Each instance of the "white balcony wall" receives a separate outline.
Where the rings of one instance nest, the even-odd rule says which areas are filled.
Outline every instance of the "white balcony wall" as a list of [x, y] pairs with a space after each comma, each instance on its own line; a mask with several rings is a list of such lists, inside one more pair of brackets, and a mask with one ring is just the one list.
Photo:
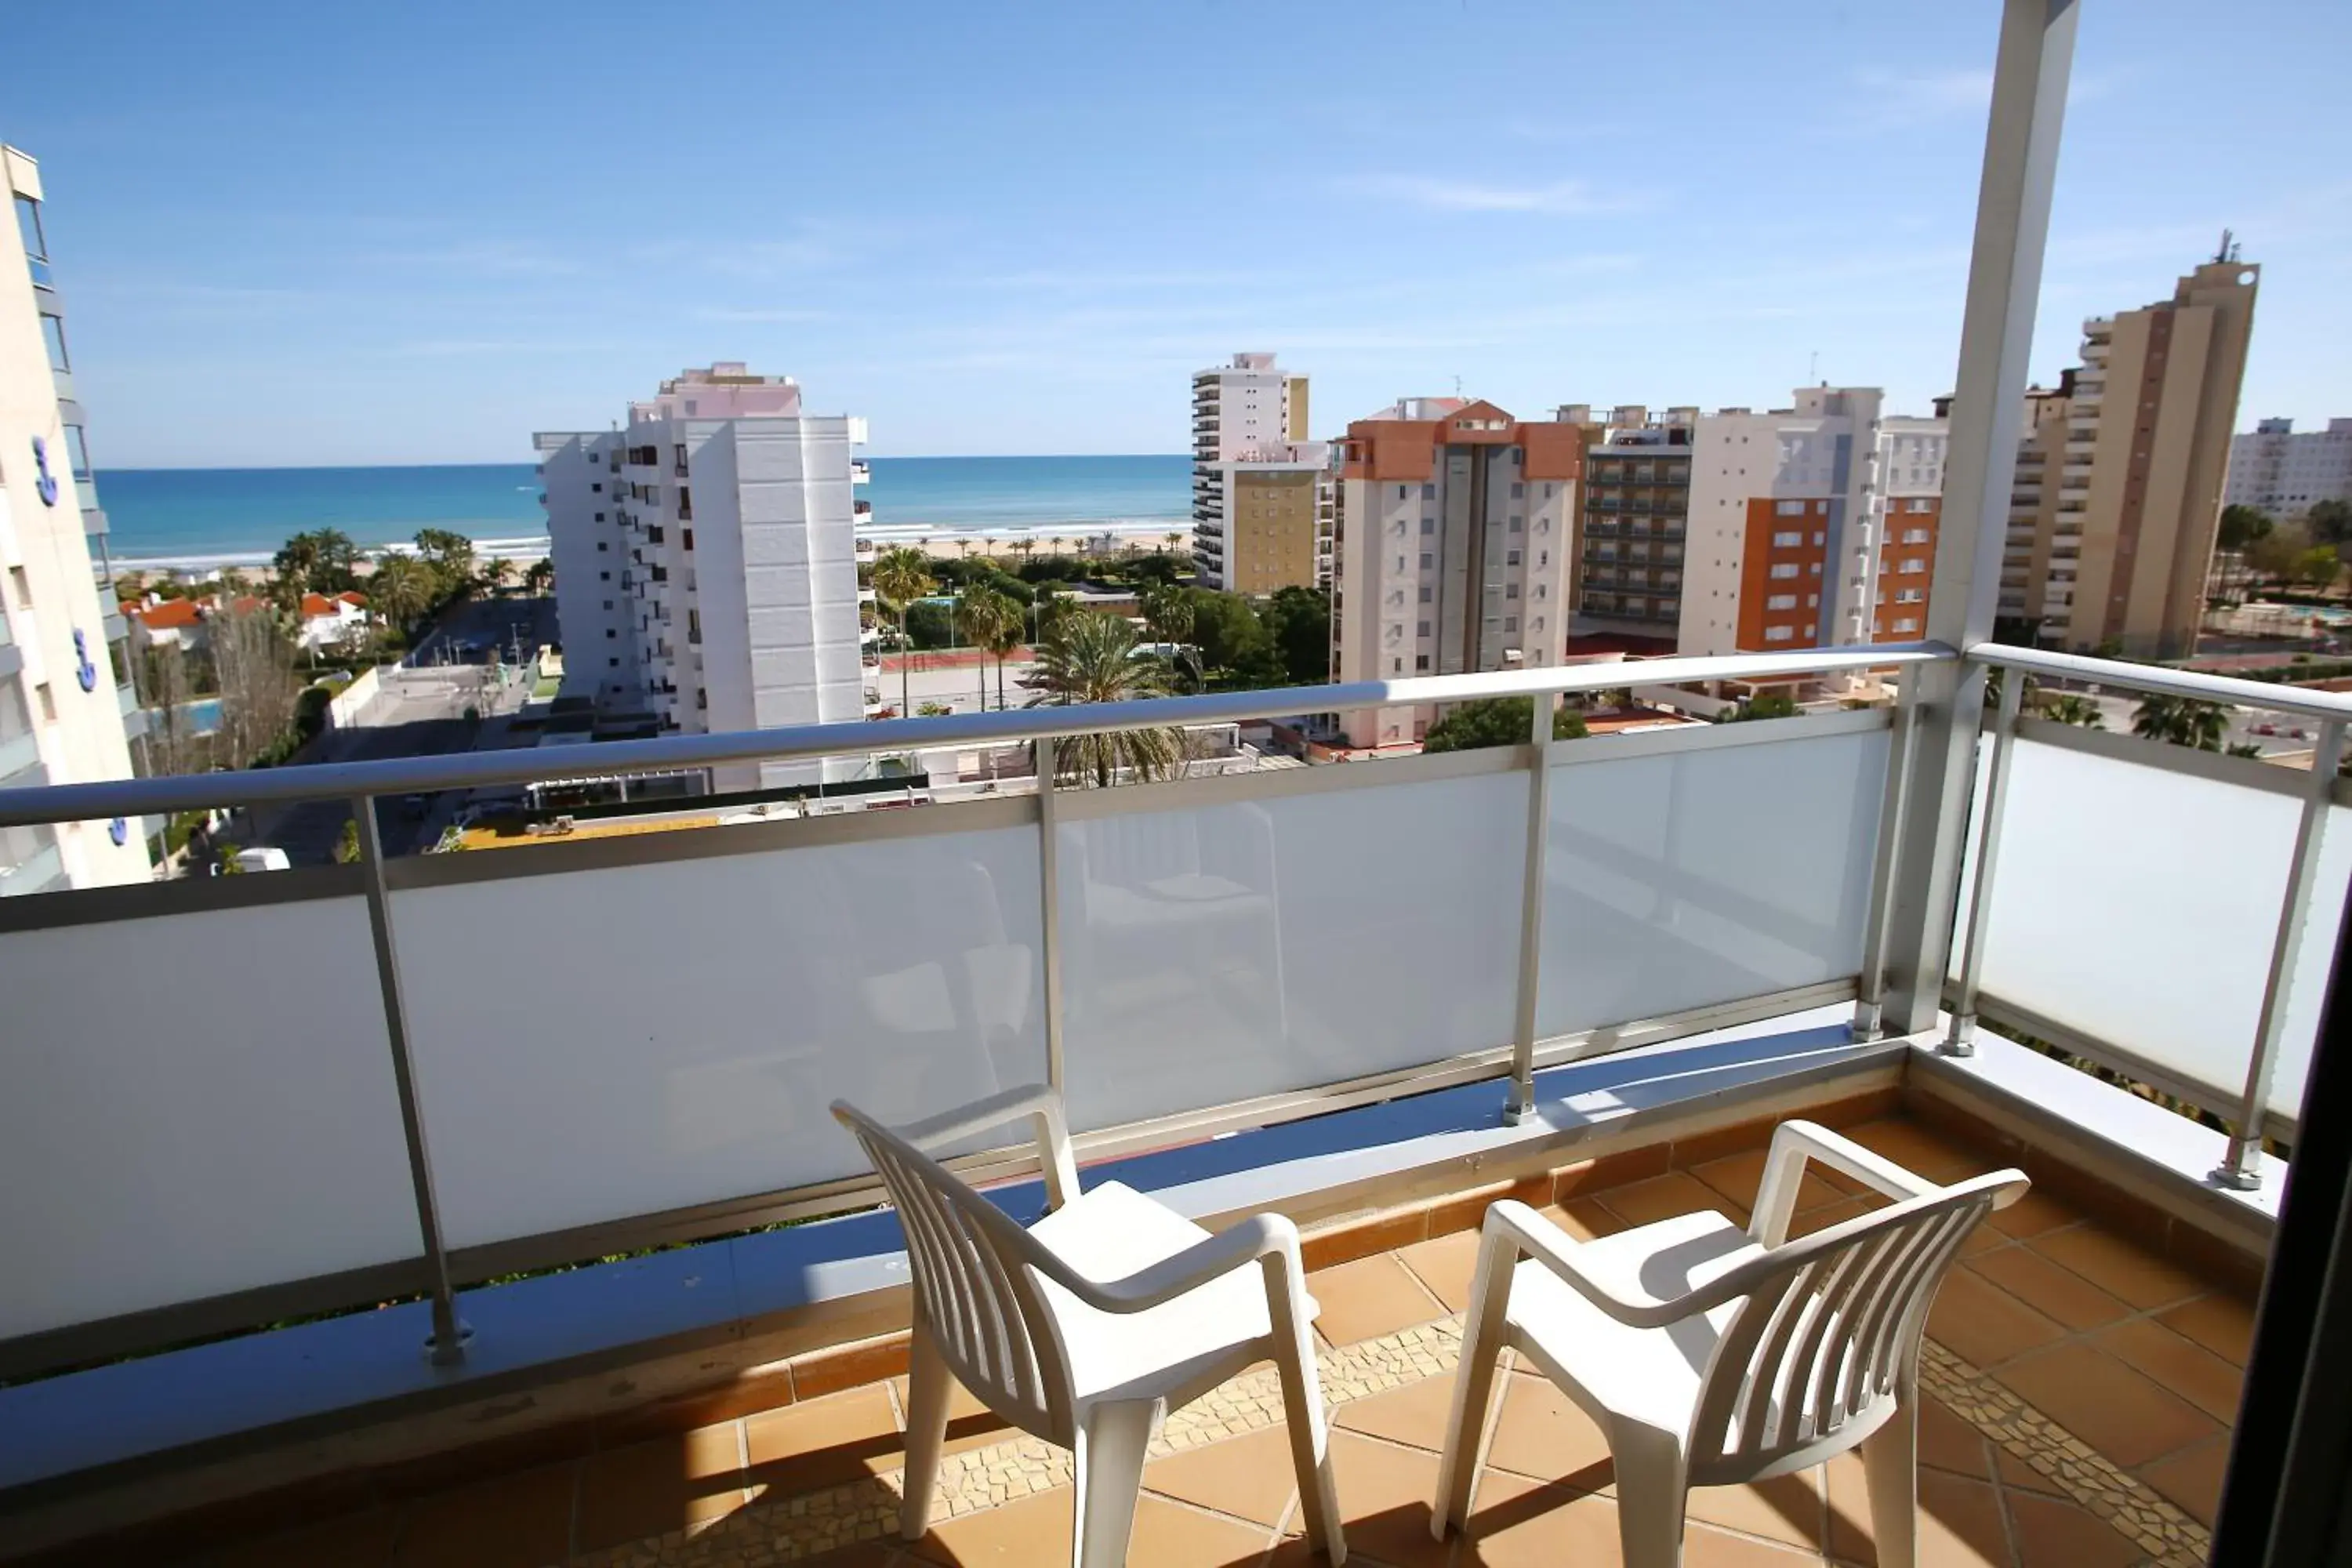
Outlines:
[[[1525, 846], [1527, 774], [1504, 773], [1348, 788], [1058, 824], [1058, 878], [1067, 1090], [1074, 1124], [1087, 1129], [1333, 1082], [1509, 1043]], [[1406, 770], [1414, 763], [1360, 763], [1361, 768]]]
[[1038, 847], [1034, 828], [1004, 828], [667, 861], [397, 891], [394, 903], [424, 1114], [449, 1243], [461, 1247], [863, 1173], [866, 1163], [826, 1109], [839, 1096], [896, 1123], [1045, 1077]]
[[0, 1304], [0, 1339], [419, 1255], [421, 1244], [365, 906], [354, 897], [16, 931], [0, 937], [0, 1251], [6, 1261]]
[[[1988, 996], [2030, 1009], [2095, 1040], [2111, 1042], [2232, 1102], [2243, 1089], [2301, 807], [2294, 797], [2021, 739], [2015, 742], [1980, 984]], [[2292, 1119], [2299, 1108], [2352, 865], [2352, 811], [2331, 807], [2316, 885], [2289, 1003], [2269, 1108]]]
[[[1890, 738], [1884, 729], [1823, 733], [1818, 721], [1777, 721], [1716, 732], [1686, 731], [1693, 742], [1663, 754], [1560, 764], [1551, 775], [1538, 1016], [1539, 1039], [1856, 975], [1859, 970]], [[1612, 741], [1562, 742], [1555, 752], [1589, 758]]]

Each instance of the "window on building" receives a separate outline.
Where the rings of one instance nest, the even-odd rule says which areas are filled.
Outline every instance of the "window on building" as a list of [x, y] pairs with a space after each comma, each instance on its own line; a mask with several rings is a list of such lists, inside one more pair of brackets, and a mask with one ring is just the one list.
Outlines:
[[1898, 633], [1916, 633], [1919, 627], [1919, 622], [1915, 616], [1897, 619], [1894, 624], [1894, 630]]
[[1401, 500], [1408, 499], [1409, 489], [1406, 485], [1399, 484], [1397, 499]]
[[1391, 674], [1402, 674], [1403, 670], [1403, 665], [1402, 656], [1396, 656], [1391, 658]]
[[1431, 662], [1430, 656], [1425, 654], [1415, 655], [1415, 668], [1417, 672], [1426, 672], [1430, 668]]
[[1912, 498], [1907, 502], [1906, 510], [1914, 513], [1924, 513], [1933, 510], [1934, 502], [1930, 498]]
[[17, 194], [14, 199], [20, 237], [31, 268], [34, 282], [46, 284], [50, 280], [45, 241], [38, 211], [38, 203], [34, 197]]
[[599, 580], [609, 582], [612, 576], [610, 570], [603, 570], [599, 572]]
[[35, 689], [41, 717], [45, 721], [55, 722], [58, 715], [53, 689], [48, 682], [40, 682]]
[[1764, 631], [1764, 639], [1768, 642], [1781, 642], [1793, 640], [1795, 634], [1794, 627], [1788, 625], [1772, 625], [1766, 627]]
[[604, 636], [608, 639], [615, 639], [617, 635], [615, 628], [605, 628]]
[[1797, 596], [1793, 594], [1783, 594], [1768, 596], [1765, 606], [1768, 611], [1793, 610], [1796, 606]]
[[1422, 487], [1422, 500], [1434, 500], [1436, 496], [1436, 487], [1434, 483], [1424, 483]]
[[65, 372], [70, 368], [67, 352], [61, 317], [43, 311], [40, 316], [40, 323], [48, 355], [49, 364], [53, 371]]
[[1424, 515], [1420, 520], [1420, 531], [1423, 535], [1433, 535], [1435, 530], [1435, 521], [1433, 517]]
[[1423, 637], [1433, 636], [1433, 622], [1424, 619], [1417, 622], [1416, 626], [1416, 636]]
[[1515, 600], [1519, 597], [1519, 586], [1516, 583], [1506, 585], [1505, 595], [1507, 599]]
[[603, 603], [603, 608], [606, 611], [612, 611], [614, 607], [614, 602], [611, 600], [604, 600]]
[[[592, 493], [602, 493], [603, 487], [601, 481], [592, 481]], [[601, 521], [602, 514], [599, 514], [599, 518]]]
[[1518, 481], [1513, 481], [1510, 486], [1510, 499], [1517, 500], [1525, 498], [1525, 483]]
[[1798, 565], [1792, 562], [1772, 564], [1769, 569], [1769, 577], [1777, 580], [1793, 579], [1799, 575]]
[[1807, 503], [1801, 500], [1784, 500], [1775, 502], [1775, 514], [1779, 516], [1792, 517], [1804, 515], [1807, 510]]
[[595, 548], [600, 552], [605, 552], [609, 550], [609, 545], [608, 542], [603, 541], [598, 541]]
[[[617, 668], [619, 661], [616, 656], [614, 657], [608, 657], [608, 668]], [[616, 685], [615, 689], [618, 689]]]
[[1924, 591], [1917, 588], [1904, 588], [1897, 593], [1896, 599], [1897, 604], [1921, 603], [1924, 599]]
[[1519, 566], [1522, 563], [1522, 551], [1516, 549], [1507, 551], [1506, 564], [1509, 566]]
[[1503, 629], [1508, 633], [1517, 633], [1519, 628], [1519, 621], [1517, 616], [1504, 617]]
[[1789, 531], [1776, 532], [1772, 535], [1771, 543], [1776, 548], [1793, 548], [1801, 544], [1803, 536], [1801, 531]]
[[1420, 554], [1420, 567], [1423, 570], [1433, 569], [1434, 565], [1434, 557], [1433, 552], [1424, 552]]
[[1433, 598], [1433, 592], [1431, 586], [1423, 585], [1418, 589], [1418, 602], [1424, 604], [1432, 603]]
[[1515, 533], [1524, 531], [1524, 516], [1513, 515], [1508, 519], [1507, 531]]
[[1914, 574], [1923, 573], [1926, 569], [1926, 562], [1919, 558], [1909, 558], [1903, 563], [1900, 570], [1903, 574]]

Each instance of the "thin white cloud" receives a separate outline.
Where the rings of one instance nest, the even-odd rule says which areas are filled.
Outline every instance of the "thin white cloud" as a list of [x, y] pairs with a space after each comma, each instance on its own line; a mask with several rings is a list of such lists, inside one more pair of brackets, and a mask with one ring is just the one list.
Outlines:
[[1889, 110], [1905, 111], [1918, 119], [1971, 110], [1980, 113], [1989, 106], [1993, 77], [1990, 68], [1966, 68], [1927, 71], [1901, 71], [1880, 68], [1865, 68], [1857, 74], [1858, 83]]
[[809, 309], [776, 308], [698, 308], [690, 313], [694, 320], [735, 322], [814, 322], [831, 319], [831, 312]]
[[1441, 212], [1585, 216], [1621, 212], [1639, 205], [1630, 197], [1598, 194], [1583, 182], [1572, 180], [1529, 185], [1503, 185], [1419, 175], [1368, 176], [1345, 182], [1344, 188], [1350, 192]]
[[394, 345], [389, 353], [397, 357], [436, 358], [490, 354], [537, 355], [560, 353], [604, 352], [616, 346], [609, 342], [564, 338], [532, 339], [430, 339], [411, 341]]

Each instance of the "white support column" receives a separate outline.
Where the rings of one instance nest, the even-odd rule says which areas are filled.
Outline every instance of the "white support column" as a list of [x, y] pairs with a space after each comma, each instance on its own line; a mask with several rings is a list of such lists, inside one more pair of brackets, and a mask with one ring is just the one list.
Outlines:
[[[1950, 427], [1941, 523], [1927, 620], [1928, 637], [1965, 650], [1991, 637], [2060, 138], [2077, 21], [2076, 0], [2004, 0]], [[1887, 959], [1889, 988], [1885, 1012], [1887, 1032], [1906, 1035], [1934, 1027], [1940, 1006], [1986, 683], [1981, 667], [1945, 665], [1923, 674], [1923, 710], [1912, 752], [1912, 802], [1897, 852]]]

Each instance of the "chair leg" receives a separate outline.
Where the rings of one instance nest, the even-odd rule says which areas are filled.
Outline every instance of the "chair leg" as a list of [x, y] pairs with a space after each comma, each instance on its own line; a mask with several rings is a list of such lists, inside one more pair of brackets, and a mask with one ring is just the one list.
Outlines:
[[[1278, 1323], [1275, 1325], [1276, 1359], [1283, 1394], [1286, 1422], [1307, 1534], [1335, 1568], [1346, 1562], [1347, 1552], [1328, 1438], [1328, 1420], [1322, 1401], [1310, 1332], [1306, 1323]], [[1289, 1317], [1286, 1299], [1277, 1309], [1277, 1316]]]
[[1916, 1468], [1917, 1408], [1916, 1400], [1905, 1400], [1885, 1424], [1861, 1445], [1877, 1563], [1884, 1568], [1914, 1568], [1916, 1559], [1917, 1472]]
[[1686, 1464], [1678, 1435], [1627, 1422], [1613, 1423], [1610, 1435], [1615, 1479], [1622, 1555], [1625, 1568], [1677, 1568], [1681, 1561], [1688, 1487]]
[[1439, 1541], [1465, 1523], [1474, 1493], [1480, 1440], [1485, 1429], [1497, 1362], [1503, 1346], [1504, 1314], [1517, 1250], [1501, 1232], [1488, 1232], [1483, 1237], [1456, 1375], [1432, 1517], [1432, 1533]]
[[906, 1460], [900, 1524], [902, 1537], [909, 1542], [919, 1540], [926, 1532], [949, 1416], [952, 1376], [931, 1335], [919, 1320], [910, 1337], [910, 1361]]
[[1077, 1434], [1075, 1453], [1075, 1521], [1072, 1568], [1122, 1568], [1126, 1563], [1148, 1447], [1163, 1414], [1157, 1401], [1119, 1401], [1094, 1405]]

